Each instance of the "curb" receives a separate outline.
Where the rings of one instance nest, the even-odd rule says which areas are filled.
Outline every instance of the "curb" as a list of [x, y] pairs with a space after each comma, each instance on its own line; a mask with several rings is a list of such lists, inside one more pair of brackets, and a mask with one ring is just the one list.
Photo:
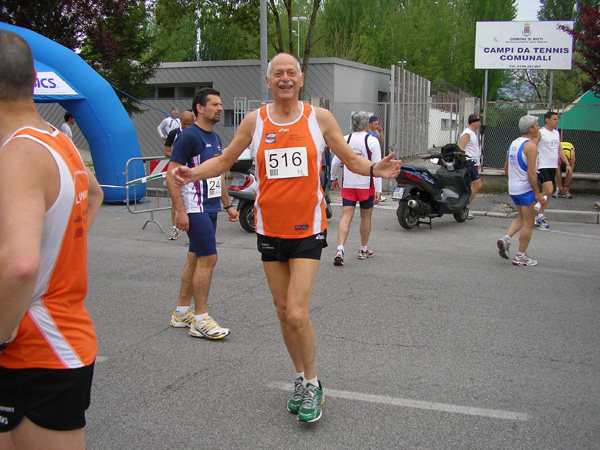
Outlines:
[[[556, 210], [546, 210], [545, 217], [550, 220], [562, 222], [584, 223], [591, 224], [600, 224], [600, 212], [590, 211]], [[518, 216], [517, 212], [506, 213], [490, 211], [479, 211], [471, 210], [471, 212], [474, 216], [483, 217], [505, 218], [510, 219], [516, 218]], [[375, 207], [375, 209], [397, 210], [397, 203], [392, 201], [390, 202], [386, 201], [385, 204], [380, 204]], [[332, 201], [331, 205], [341, 207], [342, 205], [341, 201]]]
[[[587, 224], [600, 224], [600, 212], [575, 211], [565, 210], [546, 210], [545, 217], [550, 220], [562, 222], [589, 223]], [[499, 218], [517, 218], [517, 212], [508, 213], [477, 211], [471, 211], [474, 216], [483, 216]]]

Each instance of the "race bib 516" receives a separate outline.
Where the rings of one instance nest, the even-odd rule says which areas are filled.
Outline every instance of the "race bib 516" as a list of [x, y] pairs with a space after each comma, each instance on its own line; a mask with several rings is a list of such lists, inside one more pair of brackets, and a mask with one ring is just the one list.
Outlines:
[[267, 175], [267, 179], [288, 178], [308, 176], [307, 151], [306, 147], [289, 148], [266, 150], [265, 152]]

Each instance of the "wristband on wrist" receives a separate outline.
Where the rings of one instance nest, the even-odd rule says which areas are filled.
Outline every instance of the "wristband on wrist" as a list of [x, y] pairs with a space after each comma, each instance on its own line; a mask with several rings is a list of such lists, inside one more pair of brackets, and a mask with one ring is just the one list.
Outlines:
[[376, 164], [375, 162], [370, 168], [370, 176], [373, 177], [374, 177], [374, 168]]
[[231, 205], [224, 206], [224, 210], [228, 210], [229, 208], [233, 208], [233, 204], [229, 204]]

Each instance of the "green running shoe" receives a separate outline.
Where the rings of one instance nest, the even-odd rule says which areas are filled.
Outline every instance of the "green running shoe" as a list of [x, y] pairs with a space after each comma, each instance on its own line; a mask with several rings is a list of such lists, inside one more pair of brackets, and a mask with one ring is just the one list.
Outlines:
[[289, 400], [287, 405], [287, 409], [290, 413], [294, 414], [298, 414], [298, 412], [302, 404], [303, 396], [305, 389], [303, 385], [303, 379], [304, 378], [300, 377], [295, 380], [293, 392], [292, 396]]
[[322, 415], [322, 406], [325, 400], [324, 397], [321, 383], [319, 380], [319, 385], [318, 387], [308, 383], [305, 389], [301, 406], [298, 412], [298, 420], [311, 423], [319, 420]]

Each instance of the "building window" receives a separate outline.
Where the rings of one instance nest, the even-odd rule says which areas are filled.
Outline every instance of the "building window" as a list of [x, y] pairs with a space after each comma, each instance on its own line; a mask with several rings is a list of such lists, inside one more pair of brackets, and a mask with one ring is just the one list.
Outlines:
[[173, 87], [157, 87], [157, 94], [156, 98], [161, 99], [174, 99], [175, 97], [175, 88]]
[[196, 91], [196, 86], [178, 86], [177, 91], [177, 97], [181, 99], [182, 98], [193, 98]]
[[226, 109], [224, 110], [223, 111], [223, 125], [226, 126], [232, 126], [236, 125], [234, 122], [234, 110], [232, 109]]
[[456, 120], [446, 119], [441, 119], [441, 130], [448, 130], [450, 129], [455, 130], [456, 128]]
[[148, 86], [148, 96], [144, 99], [191, 99], [199, 89], [206, 87], [213, 87], [213, 82], [202, 82], [192, 85], [162, 86]]

